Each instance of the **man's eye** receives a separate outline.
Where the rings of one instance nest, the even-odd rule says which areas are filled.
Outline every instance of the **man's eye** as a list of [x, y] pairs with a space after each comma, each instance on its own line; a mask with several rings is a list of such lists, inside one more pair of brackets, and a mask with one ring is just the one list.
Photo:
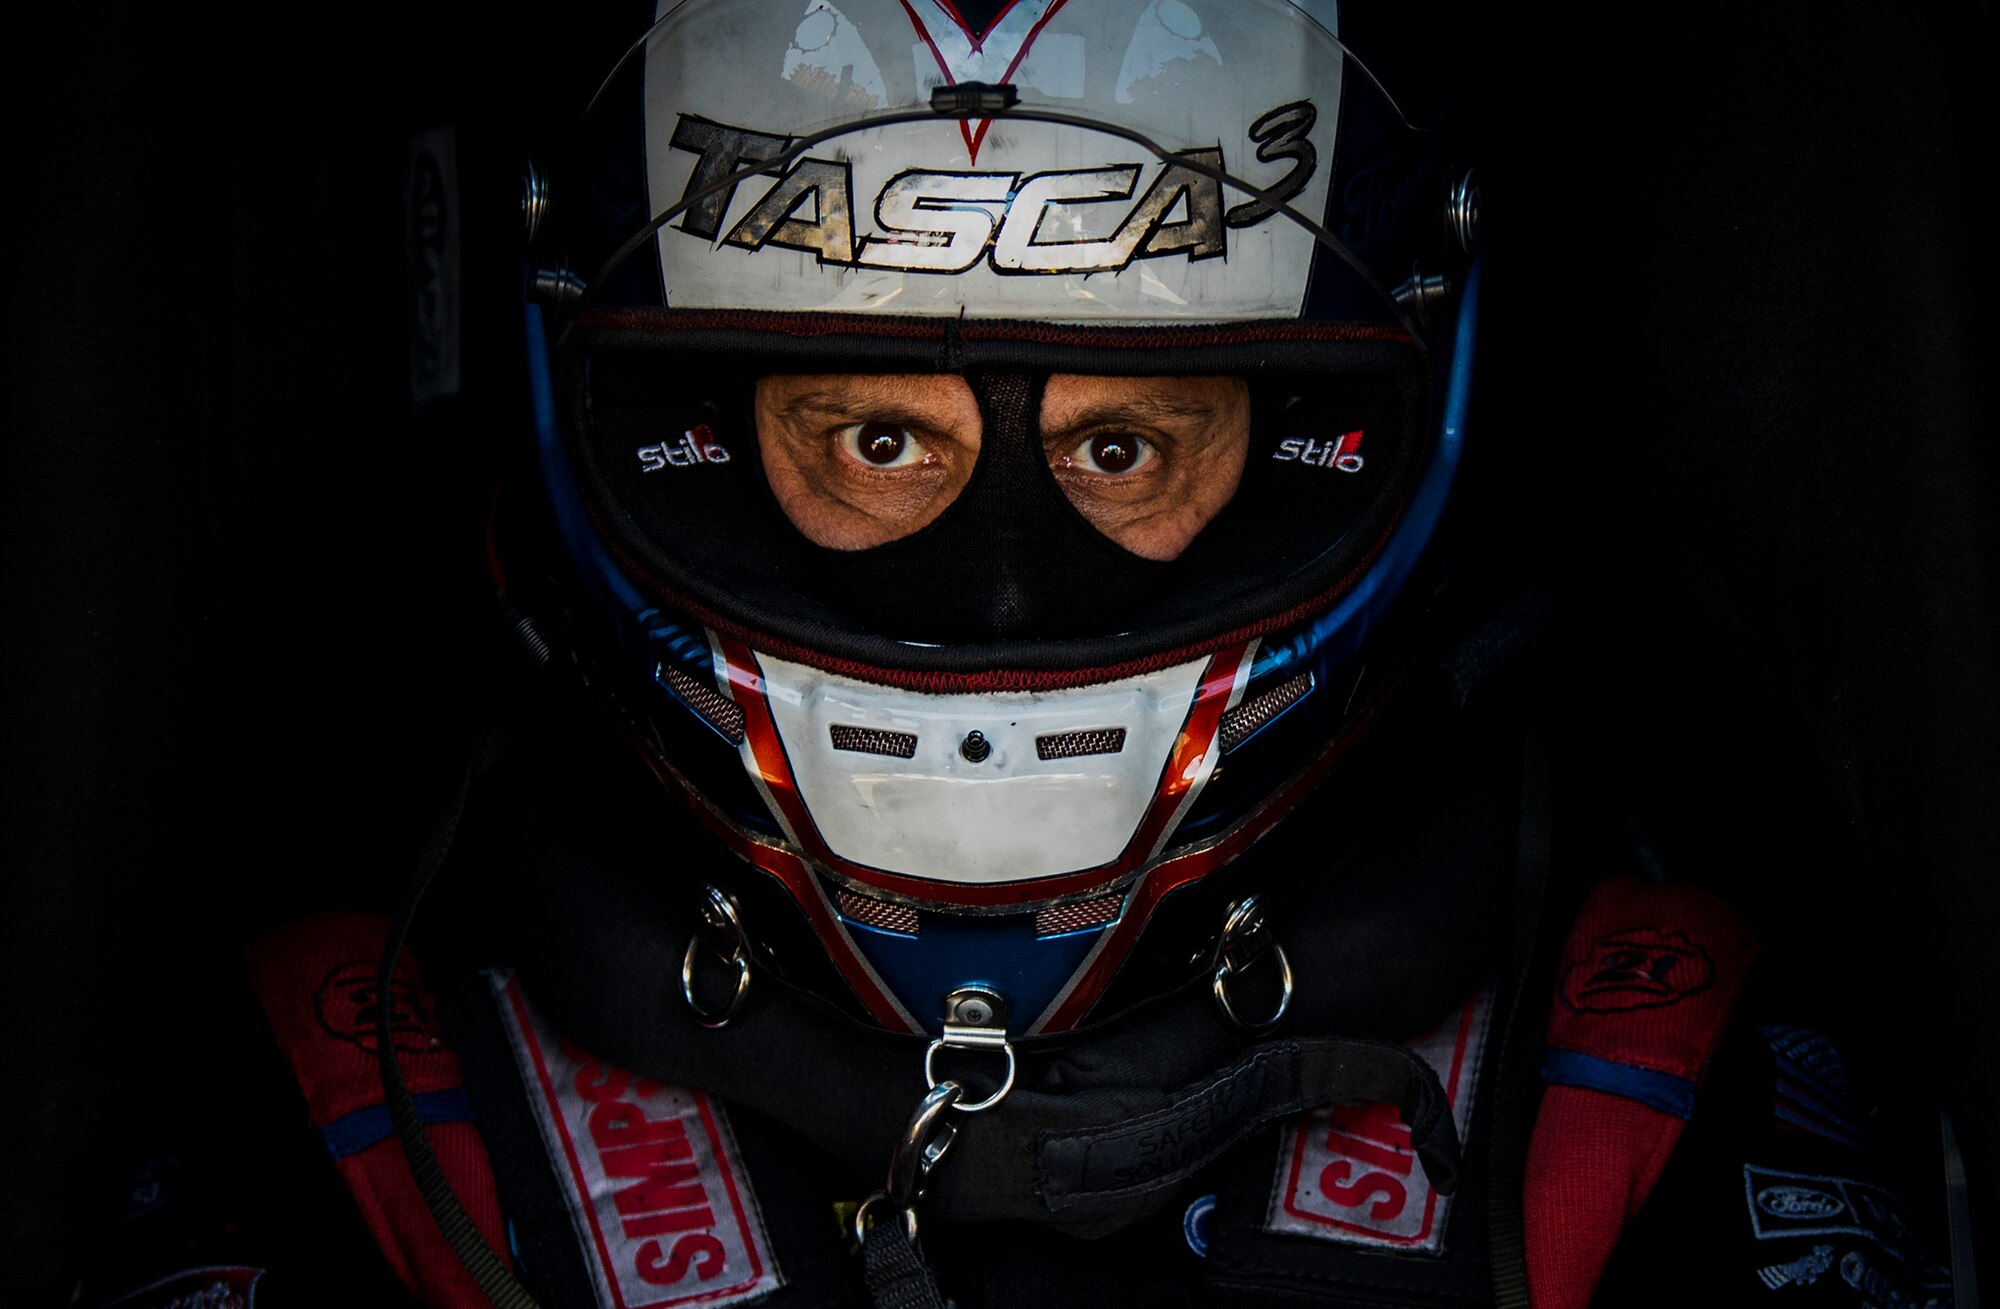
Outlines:
[[1152, 445], [1141, 438], [1125, 433], [1103, 433], [1084, 439], [1061, 461], [1063, 466], [1098, 474], [1118, 475], [1130, 473], [1150, 463], [1157, 455]]
[[841, 430], [839, 438], [846, 453], [858, 462], [872, 468], [892, 469], [914, 466], [925, 461], [927, 453], [921, 442], [903, 425], [886, 421], [871, 421], [853, 425]]

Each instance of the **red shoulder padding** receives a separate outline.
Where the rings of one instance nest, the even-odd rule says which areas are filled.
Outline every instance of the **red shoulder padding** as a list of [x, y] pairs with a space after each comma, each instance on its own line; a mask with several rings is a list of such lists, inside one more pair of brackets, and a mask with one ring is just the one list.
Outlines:
[[[258, 939], [247, 951], [251, 982], [285, 1057], [305, 1094], [309, 1112], [384, 1256], [414, 1296], [431, 1306], [476, 1306], [488, 1303], [429, 1213], [388, 1118], [379, 1069], [378, 963], [389, 926], [384, 917], [336, 912], [299, 920]], [[492, 1167], [465, 1096], [460, 1066], [437, 1028], [432, 1001], [407, 955], [395, 975], [388, 1034], [430, 1142], [457, 1197], [485, 1240], [506, 1260], [504, 1228]]]
[[1623, 1230], [1650, 1194], [1694, 1109], [1696, 1092], [1736, 1003], [1756, 948], [1750, 929], [1722, 899], [1696, 888], [1615, 879], [1595, 887], [1572, 929], [1563, 955], [1547, 1031], [1546, 1092], [1532, 1133], [1526, 1165], [1525, 1224], [1530, 1293], [1535, 1309], [1584, 1309]]

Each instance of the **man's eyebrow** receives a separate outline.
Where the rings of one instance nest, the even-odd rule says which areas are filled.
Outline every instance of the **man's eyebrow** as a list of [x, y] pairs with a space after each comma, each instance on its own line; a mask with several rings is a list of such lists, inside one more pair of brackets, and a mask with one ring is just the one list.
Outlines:
[[1209, 419], [1215, 416], [1222, 406], [1212, 399], [1163, 393], [1135, 395], [1116, 399], [1088, 402], [1066, 418], [1058, 430], [1069, 431], [1084, 426], [1121, 419], [1137, 419], [1157, 422], [1178, 419]]
[[786, 419], [807, 415], [830, 415], [906, 423], [934, 423], [937, 416], [934, 406], [929, 412], [920, 404], [913, 403], [896, 393], [901, 388], [889, 387], [851, 388], [827, 387], [803, 391], [787, 399], [777, 412]]

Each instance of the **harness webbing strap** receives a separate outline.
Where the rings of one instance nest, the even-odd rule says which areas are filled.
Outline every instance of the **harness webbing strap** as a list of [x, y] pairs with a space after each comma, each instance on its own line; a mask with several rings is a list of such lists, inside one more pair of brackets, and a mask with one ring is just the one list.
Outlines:
[[948, 1309], [949, 1304], [940, 1293], [934, 1275], [917, 1247], [907, 1238], [900, 1223], [891, 1218], [877, 1223], [866, 1232], [862, 1247], [865, 1280], [876, 1309]]
[[1756, 949], [1750, 928], [1719, 898], [1698, 888], [1621, 878], [1599, 884], [1588, 898], [1565, 947], [1549, 1022], [1543, 1076], [1548, 1084], [1529, 1144], [1526, 1183], [1526, 1247], [1534, 1309], [1584, 1309], [1623, 1230], [1649, 1196], [1694, 1109], [1696, 1091], [1727, 1025]]
[[[1137, 1087], [1088, 1095], [1053, 1096], [1017, 1091], [1002, 1109], [1012, 1139], [1036, 1141], [1031, 1168], [1012, 1169], [1007, 1158], [983, 1157], [978, 1176], [991, 1187], [1024, 1186], [1075, 1232], [1112, 1231], [1181, 1186], [1231, 1146], [1268, 1123], [1326, 1106], [1382, 1103], [1397, 1106], [1411, 1133], [1411, 1145], [1433, 1187], [1446, 1195], [1457, 1189], [1460, 1147], [1447, 1096], [1432, 1069], [1410, 1050], [1392, 1043], [1338, 1037], [1264, 1042], [1198, 1084], [1167, 1095]], [[980, 1147], [976, 1124], [966, 1130], [961, 1146]]]
[[1524, 1195], [1525, 1159], [1533, 1105], [1523, 1068], [1524, 1050], [1533, 1027], [1523, 1020], [1525, 998], [1535, 989], [1538, 942], [1549, 880], [1551, 808], [1549, 760], [1540, 732], [1531, 726], [1524, 738], [1520, 781], [1513, 920], [1510, 932], [1508, 966], [1513, 981], [1505, 995], [1506, 1014], [1498, 1036], [1488, 1148], [1488, 1250], [1496, 1309], [1528, 1309], [1530, 1302], [1525, 1237]]
[[[393, 1041], [377, 1045], [376, 1068], [388, 1112], [423, 1203], [454, 1259], [445, 1260], [453, 1277], [469, 1276], [496, 1309], [538, 1309], [537, 1302], [514, 1276], [497, 1239], [498, 1225], [484, 1230], [459, 1200], [453, 1178], [424, 1131]], [[400, 967], [409, 931], [423, 896], [450, 851], [472, 783], [497, 753], [500, 730], [497, 726], [483, 736], [445, 809], [435, 819], [408, 887], [384, 941], [376, 971], [382, 987], [378, 1002], [385, 1027], [389, 1023], [390, 980]], [[498, 1197], [488, 1164], [486, 1184]]]
[[395, 1047], [406, 1072], [405, 1099], [440, 1177], [460, 1198], [468, 1230], [497, 1243], [504, 1232], [496, 1182], [467, 1100], [459, 1063], [438, 1032], [428, 995], [413, 964], [399, 966], [384, 992], [377, 967], [387, 924], [380, 916], [334, 912], [293, 922], [256, 941], [247, 952], [251, 980], [273, 1033], [306, 1098], [309, 1113], [380, 1250], [412, 1295], [429, 1306], [483, 1305], [487, 1299], [425, 1212], [427, 1205], [396, 1141], [392, 1112], [384, 1103], [375, 1053], [385, 1044]]

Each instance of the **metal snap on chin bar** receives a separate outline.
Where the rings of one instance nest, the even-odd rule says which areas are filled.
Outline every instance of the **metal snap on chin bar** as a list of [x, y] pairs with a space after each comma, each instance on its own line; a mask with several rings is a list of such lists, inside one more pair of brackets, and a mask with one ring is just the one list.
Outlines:
[[995, 1107], [1009, 1094], [1016, 1080], [1016, 1054], [1008, 1039], [1005, 1022], [1006, 1002], [998, 993], [980, 987], [964, 987], [950, 993], [945, 999], [943, 1034], [931, 1042], [926, 1051], [924, 1065], [926, 1085], [934, 1090], [942, 1084], [934, 1069], [939, 1050], [999, 1051], [1005, 1058], [1005, 1073], [998, 1089], [983, 1099], [972, 1103], [954, 1102], [953, 1107], [964, 1113], [979, 1113]]

